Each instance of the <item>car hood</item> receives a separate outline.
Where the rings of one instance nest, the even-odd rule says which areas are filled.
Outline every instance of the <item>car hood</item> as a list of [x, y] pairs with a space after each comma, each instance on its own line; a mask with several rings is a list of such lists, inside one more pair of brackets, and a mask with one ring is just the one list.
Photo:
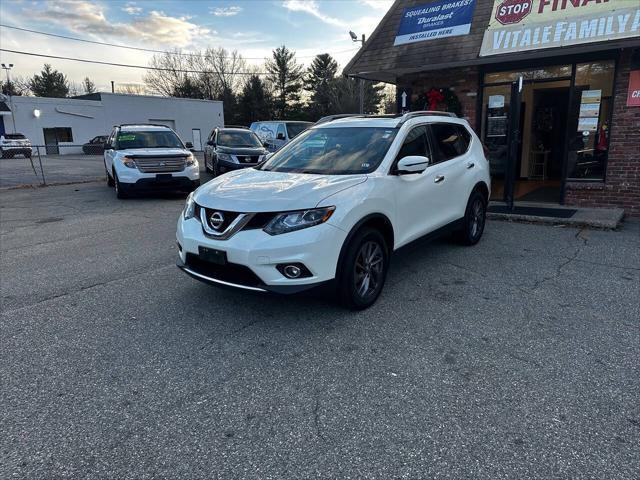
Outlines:
[[366, 181], [367, 175], [326, 175], [289, 173], [264, 171], [251, 168], [228, 173], [212, 180], [199, 188], [194, 195], [195, 202], [202, 206], [228, 211], [253, 212], [269, 212], [295, 210], [315, 207], [321, 201], [331, 195]]
[[117, 153], [128, 156], [150, 156], [154, 157], [161, 156], [174, 156], [179, 155], [186, 156], [191, 153], [189, 150], [177, 148], [142, 148], [138, 149], [129, 149], [117, 150]]
[[228, 147], [218, 146], [216, 150], [219, 153], [224, 153], [236, 155], [243, 155], [247, 156], [262, 155], [269, 153], [265, 148], [261, 147]]

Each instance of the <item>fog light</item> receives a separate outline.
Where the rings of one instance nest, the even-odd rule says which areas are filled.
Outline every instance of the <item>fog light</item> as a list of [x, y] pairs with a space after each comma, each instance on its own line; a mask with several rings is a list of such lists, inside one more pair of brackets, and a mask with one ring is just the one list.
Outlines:
[[284, 275], [288, 278], [294, 279], [299, 277], [301, 273], [301, 270], [298, 266], [294, 265], [288, 265], [283, 268]]

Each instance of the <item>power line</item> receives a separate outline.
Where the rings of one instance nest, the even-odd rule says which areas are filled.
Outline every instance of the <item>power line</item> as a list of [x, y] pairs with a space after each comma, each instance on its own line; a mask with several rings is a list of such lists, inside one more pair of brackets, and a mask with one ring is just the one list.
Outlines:
[[[153, 53], [168, 54], [193, 57], [200, 56], [198, 53], [180, 52], [170, 52], [163, 50], [152, 49], [148, 48], [138, 47], [99, 41], [80, 38], [23, 28], [4, 24], [0, 24], [0, 27], [36, 34], [69, 40], [120, 48], [146, 52]], [[243, 57], [243, 59], [252, 60], [264, 60], [264, 57]], [[356, 49], [352, 48], [350, 49], [334, 52], [336, 54], [350, 52], [354, 51]], [[298, 58], [312, 58], [316, 55], [306, 55], [304, 56], [298, 56]]]
[[[74, 61], [85, 63], [113, 66], [128, 68], [133, 68], [149, 70], [166, 71], [201, 74], [220, 74], [220, 72], [210, 71], [179, 69], [146, 66], [140, 65], [124, 64], [76, 58], [60, 56], [41, 54], [30, 52], [19, 51], [0, 48], [0, 51], [10, 53], [31, 56], [55, 59]], [[229, 72], [229, 74], [246, 75], [266, 75], [266, 72]]]

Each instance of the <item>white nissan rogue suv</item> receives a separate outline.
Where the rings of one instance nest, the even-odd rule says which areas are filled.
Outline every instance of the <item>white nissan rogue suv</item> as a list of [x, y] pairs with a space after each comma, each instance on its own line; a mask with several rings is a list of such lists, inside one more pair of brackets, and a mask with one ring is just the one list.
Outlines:
[[477, 243], [483, 232], [490, 185], [489, 167], [480, 141], [466, 121], [443, 112], [412, 112], [401, 116], [352, 116], [313, 126], [256, 167], [230, 172], [214, 179], [199, 188], [189, 196], [177, 224], [178, 266], [192, 277], [211, 284], [261, 292], [294, 293], [331, 281], [335, 283], [339, 297], [346, 306], [357, 309], [365, 308], [374, 303], [383, 288], [391, 254], [395, 250], [426, 235], [454, 232], [461, 242], [470, 245]]
[[149, 190], [178, 190], [191, 192], [200, 185], [198, 160], [190, 150], [191, 143], [184, 144], [172, 129], [163, 125], [137, 124], [115, 126], [104, 146], [104, 160], [107, 184], [115, 189], [118, 198], [128, 198], [134, 191]]

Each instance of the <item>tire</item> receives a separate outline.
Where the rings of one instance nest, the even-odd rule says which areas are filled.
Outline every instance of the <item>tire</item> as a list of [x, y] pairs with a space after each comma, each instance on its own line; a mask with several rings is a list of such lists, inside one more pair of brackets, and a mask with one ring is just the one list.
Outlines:
[[114, 179], [112, 178], [107, 169], [105, 164], [105, 171], [107, 186], [110, 187], [114, 187], [115, 185]]
[[378, 298], [384, 286], [389, 263], [389, 250], [383, 235], [377, 230], [370, 228], [363, 228], [357, 232], [351, 240], [348, 246], [338, 272], [337, 292], [340, 303], [351, 310], [360, 310], [370, 307]]
[[117, 174], [114, 169], [113, 173], [114, 177], [114, 184], [116, 192], [116, 197], [119, 199], [124, 199], [129, 198], [129, 194], [119, 181]]
[[487, 201], [484, 195], [480, 192], [476, 190], [470, 196], [466, 208], [462, 228], [455, 233], [455, 239], [461, 244], [470, 246], [478, 243], [482, 236], [486, 221], [486, 217]]
[[212, 175], [214, 178], [218, 176], [219, 176], [217, 161], [214, 161], [212, 157]]

